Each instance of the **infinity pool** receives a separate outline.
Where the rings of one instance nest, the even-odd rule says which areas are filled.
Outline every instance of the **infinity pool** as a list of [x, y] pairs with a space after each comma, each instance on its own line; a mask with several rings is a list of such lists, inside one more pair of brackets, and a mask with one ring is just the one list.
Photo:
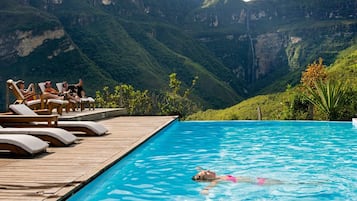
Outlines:
[[[350, 122], [251, 121], [191, 122], [181, 122], [177, 121], [159, 133], [102, 174], [68, 199], [71, 200], [128, 200], [132, 201], [155, 200], [266, 200], [357, 200], [357, 128]], [[223, 182], [211, 189], [208, 195], [203, 195], [199, 192], [209, 183], [192, 181], [191, 177], [197, 173], [197, 166], [215, 171], [220, 175], [228, 174], [237, 176], [258, 177], [277, 179], [285, 183], [277, 185], [260, 185], [238, 182]]]

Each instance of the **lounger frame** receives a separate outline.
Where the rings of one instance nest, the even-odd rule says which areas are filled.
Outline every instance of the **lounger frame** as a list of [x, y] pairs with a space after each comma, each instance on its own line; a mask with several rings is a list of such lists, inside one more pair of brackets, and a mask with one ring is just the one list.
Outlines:
[[13, 124], [21, 126], [22, 124], [24, 127], [28, 127], [32, 122], [47, 122], [47, 126], [50, 127], [58, 127], [58, 115], [40, 115], [36, 116], [32, 115], [0, 115], [0, 125], [8, 126]]

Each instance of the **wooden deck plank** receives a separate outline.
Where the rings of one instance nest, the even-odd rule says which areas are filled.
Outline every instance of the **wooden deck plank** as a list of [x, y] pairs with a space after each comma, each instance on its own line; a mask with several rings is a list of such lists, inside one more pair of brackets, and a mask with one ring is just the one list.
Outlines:
[[68, 193], [82, 183], [84, 183], [106, 167], [114, 162], [168, 124], [176, 119], [176, 117], [168, 116], [154, 116], [149, 117], [119, 117], [103, 120], [99, 122], [109, 129], [110, 134], [103, 136], [87, 137], [81, 136], [78, 144], [69, 147], [53, 148], [48, 148], [48, 154], [44, 154], [31, 159], [0, 158], [0, 200], [44, 200], [49, 201], [59, 199]]

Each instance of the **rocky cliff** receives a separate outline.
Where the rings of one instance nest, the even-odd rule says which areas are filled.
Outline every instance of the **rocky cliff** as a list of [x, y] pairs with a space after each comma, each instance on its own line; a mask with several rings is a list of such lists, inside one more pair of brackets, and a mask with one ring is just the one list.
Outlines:
[[270, 74], [276, 74], [275, 79], [292, 71], [301, 70], [308, 64], [319, 57], [323, 57], [327, 65], [333, 62], [338, 52], [354, 43], [356, 36], [357, 2], [353, 0], [341, 1], [306, 0], [300, 1], [292, 0], [288, 1], [276, 0], [258, 0], [245, 3], [238, 1], [216, 1], [208, 6], [201, 7], [192, 14], [191, 19], [195, 24], [204, 29], [197, 38], [208, 45], [224, 63], [228, 67], [240, 78], [245, 80], [247, 84], [256, 90], [255, 85], [259, 85], [266, 77], [272, 78]]
[[[62, 0], [1, 0], [0, 5], [0, 44], [0, 60], [1, 68], [0, 81], [4, 83], [7, 78], [15, 79], [20, 78], [35, 82], [50, 79], [57, 81], [66, 80], [75, 81], [80, 77], [88, 81], [88, 87], [91, 93], [105, 85], [113, 86], [118, 83], [129, 83], [138, 88], [155, 90], [166, 88], [168, 73], [177, 72], [184, 84], [189, 85], [194, 76], [199, 75], [200, 79], [195, 95], [197, 100], [207, 107], [220, 108], [231, 105], [247, 97], [260, 93], [268, 86], [275, 86], [273, 90], [284, 90], [286, 83], [295, 84], [299, 79], [300, 73], [306, 65], [321, 56], [327, 64], [333, 62], [338, 52], [356, 42], [357, 22], [357, 2], [353, 0], [258, 0], [247, 2], [236, 0], [217, 0], [213, 1], [201, 0]], [[4, 88], [0, 88], [2, 100], [4, 100]]]

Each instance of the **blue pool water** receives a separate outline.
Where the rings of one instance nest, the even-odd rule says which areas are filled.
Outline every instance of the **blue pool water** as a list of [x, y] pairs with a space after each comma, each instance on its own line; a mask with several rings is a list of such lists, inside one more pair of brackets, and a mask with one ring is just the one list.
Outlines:
[[[153, 200], [198, 200], [312, 200], [357, 200], [357, 127], [353, 126], [351, 122], [305, 122], [283, 121], [224, 121], [220, 122], [175, 122], [123, 159], [72, 196], [68, 200], [128, 200], [132, 201]], [[209, 183], [192, 181], [191, 177], [197, 173], [196, 166], [216, 171], [220, 175], [229, 174], [239, 176], [272, 178], [281, 180], [285, 184], [273, 185], [258, 185], [239, 182], [235, 183], [229, 182], [220, 183], [210, 191], [209, 195], [203, 195], [199, 192]]]

